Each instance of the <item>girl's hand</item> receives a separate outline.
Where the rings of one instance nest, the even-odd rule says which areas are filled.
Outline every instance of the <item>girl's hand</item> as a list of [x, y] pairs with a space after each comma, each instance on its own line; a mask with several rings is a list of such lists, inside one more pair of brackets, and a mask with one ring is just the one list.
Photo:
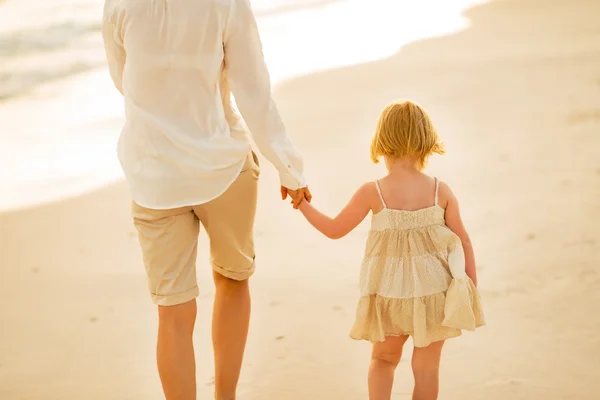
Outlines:
[[300, 204], [306, 199], [309, 203], [312, 199], [312, 195], [309, 190], [307, 186], [296, 190], [287, 189], [287, 188], [281, 185], [280, 189], [282, 200], [285, 200], [289, 195], [292, 199], [292, 204], [294, 209], [298, 209]]

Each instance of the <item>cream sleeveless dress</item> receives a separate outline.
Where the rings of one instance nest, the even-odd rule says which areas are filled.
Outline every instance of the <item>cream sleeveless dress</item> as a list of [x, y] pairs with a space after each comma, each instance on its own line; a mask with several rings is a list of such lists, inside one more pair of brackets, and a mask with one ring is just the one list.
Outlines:
[[384, 209], [373, 216], [360, 276], [360, 287], [361, 297], [357, 308], [356, 319], [350, 335], [352, 339], [382, 342], [388, 336], [411, 335], [416, 347], [425, 347], [432, 343], [461, 335], [461, 329], [472, 330], [485, 324], [479, 294], [471, 279], [465, 274], [465, 260], [461, 240], [445, 224], [445, 211], [438, 203], [438, 192], [439, 182], [436, 177], [433, 206], [413, 211], [388, 209], [377, 181], [376, 185]]

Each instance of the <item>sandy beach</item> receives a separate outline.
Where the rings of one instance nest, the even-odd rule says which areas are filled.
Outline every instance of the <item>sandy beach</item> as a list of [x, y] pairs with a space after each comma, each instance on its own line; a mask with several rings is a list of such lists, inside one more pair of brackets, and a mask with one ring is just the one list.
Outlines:
[[[447, 146], [447, 155], [433, 159], [427, 171], [449, 183], [461, 201], [463, 215], [473, 240], [478, 261], [479, 283], [488, 326], [448, 342], [442, 360], [440, 399], [481, 400], [591, 400], [600, 398], [600, 30], [600, 2], [593, 0], [498, 0], [466, 11], [472, 26], [458, 33], [410, 44], [385, 60], [300, 77], [276, 86], [275, 97], [294, 142], [303, 153], [315, 205], [332, 215], [338, 211], [361, 183], [381, 176], [385, 169], [369, 162], [368, 146], [379, 112], [389, 101], [412, 98], [427, 108]], [[130, 195], [125, 184], [121, 182], [76, 198], [0, 214], [0, 400], [157, 400], [163, 398], [155, 366], [156, 311], [149, 298], [139, 247], [129, 213]], [[241, 400], [364, 400], [370, 346], [348, 338], [357, 299], [358, 271], [369, 221], [336, 243], [324, 238], [278, 197], [278, 178], [263, 158], [256, 230], [258, 269], [252, 280], [253, 311], [249, 341], [238, 394]], [[210, 317], [213, 293], [206, 238], [201, 232], [198, 276], [201, 293], [195, 341], [198, 367], [199, 399], [212, 399], [212, 352], [210, 344]], [[398, 370], [393, 399], [410, 399], [412, 380], [408, 350]]]

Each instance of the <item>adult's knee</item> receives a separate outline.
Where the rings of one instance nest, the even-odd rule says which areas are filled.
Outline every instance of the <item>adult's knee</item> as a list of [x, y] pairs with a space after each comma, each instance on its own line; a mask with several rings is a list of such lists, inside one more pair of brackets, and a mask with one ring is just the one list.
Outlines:
[[185, 303], [173, 306], [159, 306], [158, 310], [159, 320], [159, 327], [164, 330], [174, 331], [182, 334], [185, 333], [193, 333], [197, 310], [196, 305], [196, 301], [194, 300]]
[[249, 284], [249, 277], [245, 279], [235, 279], [224, 275], [218, 272], [214, 271], [213, 274], [214, 282], [217, 290], [222, 291], [244, 291], [248, 290]]

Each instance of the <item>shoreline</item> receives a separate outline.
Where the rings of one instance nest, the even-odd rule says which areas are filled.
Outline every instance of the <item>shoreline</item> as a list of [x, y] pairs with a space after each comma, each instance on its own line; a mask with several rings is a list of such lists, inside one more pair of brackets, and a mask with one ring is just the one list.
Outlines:
[[[0, 20], [9, 21], [0, 40], [10, 44], [9, 36], [14, 35], [18, 49], [24, 48], [22, 57], [0, 56], [6, 59], [5, 74], [12, 75], [13, 84], [34, 88], [23, 95], [0, 103], [0, 118], [13, 128], [0, 136], [0, 159], [6, 160], [0, 180], [6, 182], [8, 195], [0, 198], [0, 210], [6, 212], [48, 203], [83, 194], [124, 178], [116, 157], [116, 145], [123, 121], [122, 100], [113, 86], [105, 67], [96, 67], [105, 64], [96, 18], [101, 11], [98, 4], [89, 1], [81, 3], [83, 16], [74, 24], [55, 21], [38, 9], [25, 23], [16, 21], [27, 5], [16, 6], [9, 2], [7, 6], [14, 18], [0, 16]], [[258, 20], [275, 91], [280, 83], [318, 72], [381, 59], [392, 55], [405, 44], [420, 38], [455, 32], [466, 27], [461, 14], [465, 7], [483, 0], [453, 0], [441, 6], [439, 16], [427, 24], [412, 23], [427, 13], [427, 3], [415, 5], [394, 24], [387, 23], [399, 6], [383, 0], [373, 0], [368, 4], [354, 0], [310, 0], [307, 5], [300, 1], [283, 9], [277, 8], [277, 1], [257, 3]], [[40, 38], [42, 30], [31, 27], [39, 16], [48, 26], [49, 44]], [[65, 79], [53, 79], [51, 75], [62, 76], [73, 69], [86, 70]], [[329, 21], [335, 17], [338, 25], [335, 32], [331, 31]], [[359, 23], [370, 29], [360, 33], [353, 28]], [[366, 22], [377, 19], [381, 22], [370, 28]], [[35, 85], [29, 80], [43, 78], [41, 85]], [[291, 56], [281, 57], [290, 48], [295, 48]], [[38, 66], [48, 63], [48, 71], [40, 71]], [[309, 24], [312, 28], [309, 34], [302, 29]], [[10, 31], [13, 24], [22, 30]], [[336, 46], [336, 52], [329, 51]]]

